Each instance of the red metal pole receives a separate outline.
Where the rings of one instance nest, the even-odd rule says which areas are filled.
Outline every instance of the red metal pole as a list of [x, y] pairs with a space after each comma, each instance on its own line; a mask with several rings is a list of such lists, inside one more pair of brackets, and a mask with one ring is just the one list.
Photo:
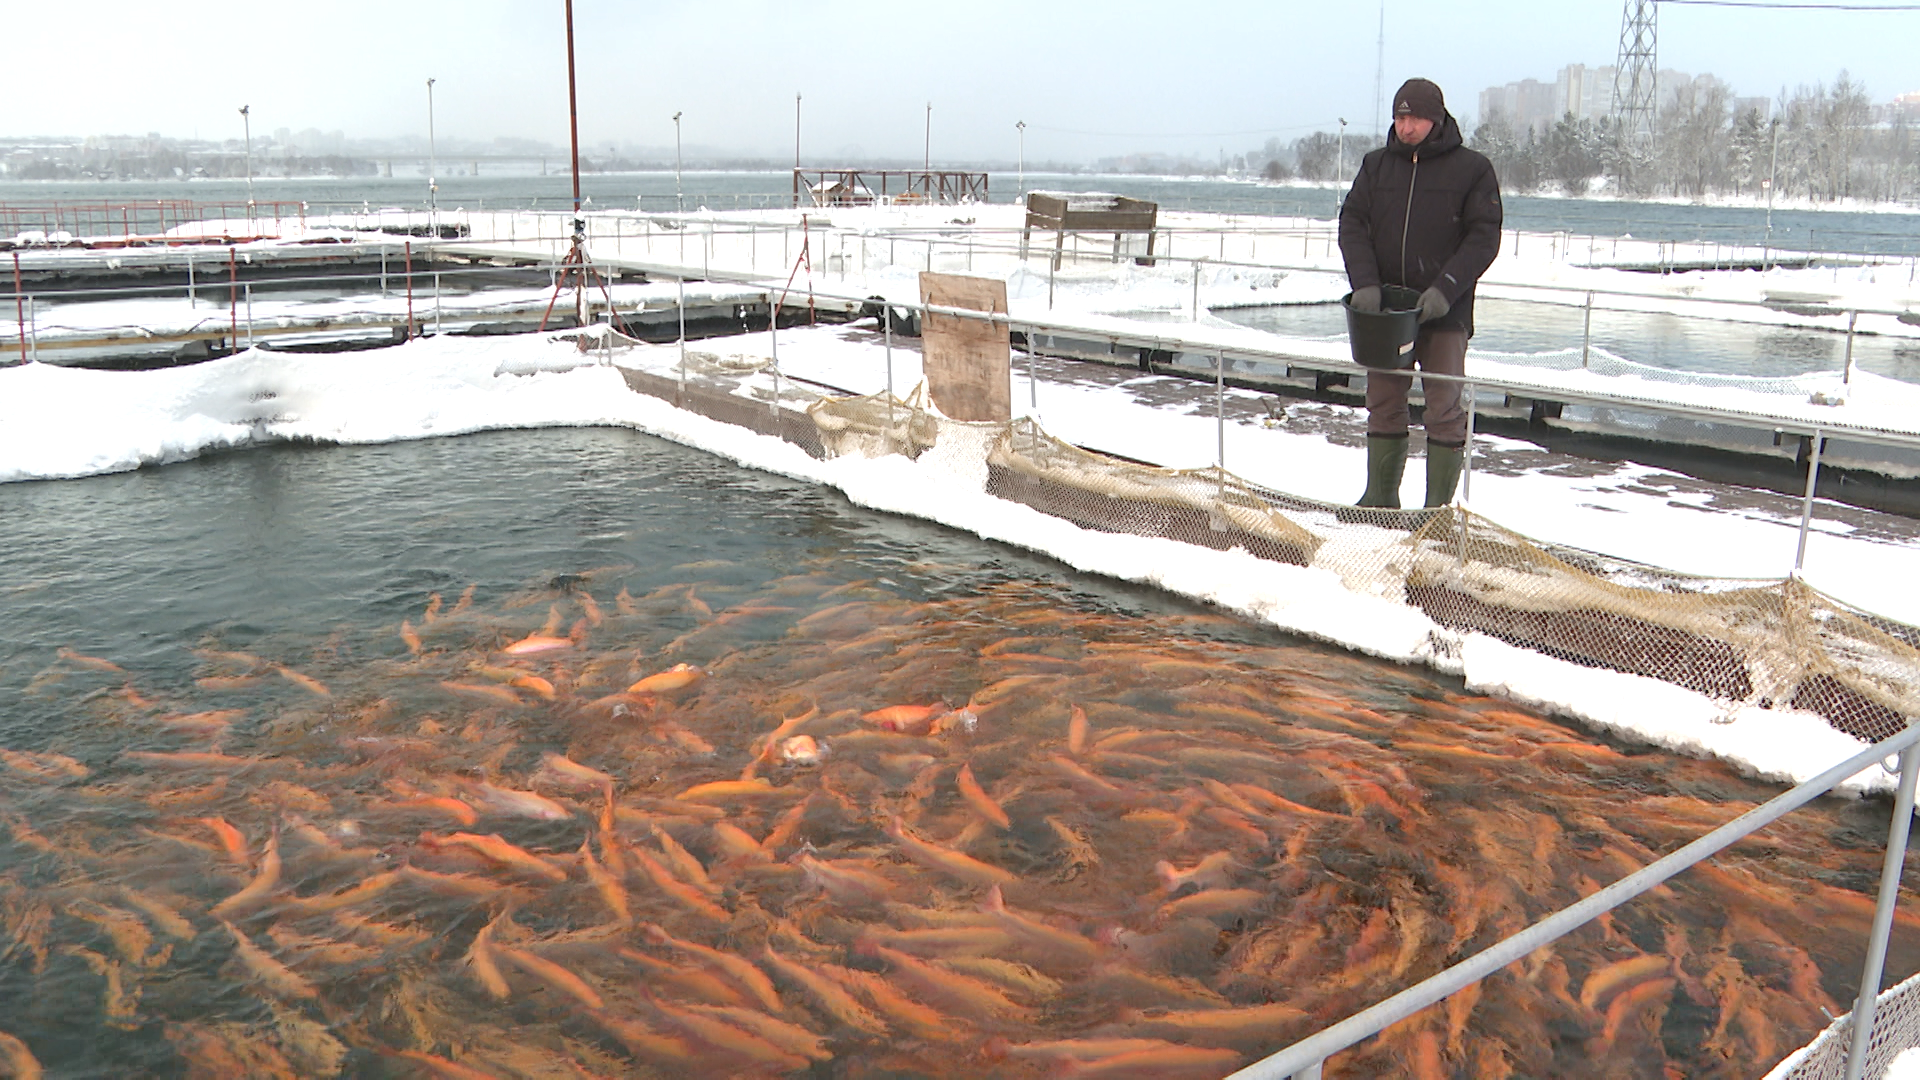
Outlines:
[[405, 269], [407, 308], [407, 316], [406, 331], [408, 341], [413, 335], [413, 298], [411, 264], [411, 246], [410, 240], [405, 243]]
[[18, 251], [12, 253], [13, 273], [16, 297], [16, 316], [19, 332], [21, 361], [24, 365], [28, 360], [28, 347], [25, 328], [22, 280]]
[[572, 14], [572, 0], [566, 0], [565, 9], [569, 88], [569, 102], [572, 168], [573, 211], [577, 218], [581, 208], [577, 123], [577, 101], [575, 89], [575, 71]]
[[572, 264], [575, 286], [576, 325], [584, 329], [587, 322], [585, 288], [586, 259], [583, 248], [584, 224], [581, 218], [581, 201], [577, 122], [577, 102], [572, 15], [572, 0], [565, 0], [566, 36], [567, 45], [573, 210], [572, 227], [572, 247], [567, 262]]
[[230, 280], [230, 352], [238, 352], [237, 319], [237, 303], [238, 299], [237, 278], [237, 258], [234, 250], [230, 245], [229, 250]]

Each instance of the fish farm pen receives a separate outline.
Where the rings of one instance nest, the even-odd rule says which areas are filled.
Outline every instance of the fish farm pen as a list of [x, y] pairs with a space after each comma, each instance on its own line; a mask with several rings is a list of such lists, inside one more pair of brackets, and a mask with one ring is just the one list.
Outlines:
[[[1635, 288], [1490, 279], [1487, 293], [1584, 315], [1585, 336], [1534, 362], [1497, 357], [1471, 371], [1479, 422], [1461, 506], [1368, 512], [1280, 489], [1234, 438], [1292, 422], [1262, 401], [1351, 402], [1345, 341], [1258, 332], [1214, 314], [1287, 293], [1309, 304], [1339, 263], [1326, 222], [1162, 212], [1150, 233], [1021, 237], [1015, 214], [925, 205], [588, 214], [589, 276], [568, 263], [569, 220], [531, 211], [304, 213], [269, 236], [257, 218], [122, 229], [117, 244], [15, 250], [15, 373], [63, 366], [168, 372], [316, 351], [408, 359], [471, 337], [526, 345], [489, 378], [595, 370], [685, 446], [621, 427], [547, 424], [396, 443], [271, 439], [166, 468], [0, 488], [22, 557], [0, 569], [13, 626], [1, 633], [0, 929], [0, 1070], [16, 1075], [1051, 1077], [1761, 1075], [1842, 1021], [1781, 1075], [1840, 1076], [1851, 1010], [1920, 967], [1920, 916], [1898, 905], [1920, 737], [1920, 629], [1810, 586], [1805, 536], [1835, 504], [1901, 509], [1920, 470], [1920, 429], [1809, 398], [1870, 392], [1853, 349], [1868, 333], [1895, 340], [1909, 312], [1883, 296], [1698, 294], [1657, 273]], [[1475, 511], [1475, 471], [1506, 468], [1515, 438], [1555, 432], [1773, 476], [1800, 516], [1801, 550], [1768, 581], [1679, 573], [1524, 534]], [[1469, 682], [1465, 649], [1545, 657], [1566, 680], [1638, 677], [1726, 708], [1793, 712], [1855, 747], [1802, 786], [1607, 733]], [[1703, 305], [1848, 343], [1826, 381], [1696, 370], [1662, 381], [1592, 337], [1592, 313]], [[1408, 653], [1342, 648], [1334, 622], [1177, 596], [1181, 563], [1219, 557], [1409, 633]], [[908, 384], [934, 369], [925, 340], [943, 317], [1002, 336], [1012, 419], [954, 420]], [[1144, 427], [1092, 437], [1040, 395], [1127, 386], [1218, 438], [1210, 466], [1172, 465]], [[1505, 247], [1594, 268], [1778, 265], [1767, 251], [1512, 232]], [[837, 463], [851, 477], [967, 494], [956, 519], [992, 502], [1023, 524], [956, 530], [805, 479]], [[1156, 566], [1156, 575], [1069, 571], [1022, 537], [1065, 531]], [[922, 271], [1006, 279], [1014, 303], [988, 312], [925, 302], [914, 288]], [[1877, 1064], [1920, 1040], [1906, 984], [1889, 992], [1872, 1028]], [[241, 412], [262, 432], [321, 403], [264, 381]], [[1902, 768], [1894, 799], [1816, 797], [1895, 754]], [[1120, 281], [1145, 299], [1124, 312], [1073, 301]], [[756, 433], [761, 472], [713, 456]], [[831, 349], [861, 349], [859, 365], [807, 366]]]

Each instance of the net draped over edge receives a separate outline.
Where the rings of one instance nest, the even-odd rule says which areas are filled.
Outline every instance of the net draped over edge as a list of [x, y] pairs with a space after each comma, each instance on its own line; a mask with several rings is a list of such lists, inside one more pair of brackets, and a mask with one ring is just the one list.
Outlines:
[[1262, 488], [1218, 468], [1168, 470], [1082, 449], [1046, 434], [1032, 418], [1001, 424], [962, 423], [941, 417], [917, 390], [908, 402], [881, 395], [823, 398], [808, 407], [827, 456], [900, 453], [917, 459], [932, 450], [950, 467], [977, 478], [984, 463], [985, 491], [1095, 530], [1165, 538], [1333, 572], [1353, 591], [1415, 606], [1443, 627], [1476, 632], [1573, 663], [1657, 678], [1735, 705], [1796, 708], [1817, 713], [1838, 729], [1872, 742], [1898, 732], [1920, 707], [1920, 630], [1844, 604], [1797, 579], [1745, 580], [1686, 575], [1530, 539], [1462, 508], [1392, 512], [1324, 503]]

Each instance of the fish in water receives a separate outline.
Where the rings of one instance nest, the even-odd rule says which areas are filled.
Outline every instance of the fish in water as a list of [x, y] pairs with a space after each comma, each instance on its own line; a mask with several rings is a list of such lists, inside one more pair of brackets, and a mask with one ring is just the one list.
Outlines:
[[507, 656], [531, 656], [559, 652], [573, 649], [575, 644], [571, 638], [535, 633], [506, 645], [500, 650]]
[[[1653, 751], [1567, 750], [1577, 735], [1419, 676], [1271, 639], [1242, 644], [1228, 621], [1105, 612], [1019, 580], [907, 600], [881, 578], [848, 585], [820, 572], [755, 586], [728, 569], [721, 580], [668, 583], [601, 570], [488, 607], [465, 598], [421, 623], [373, 618], [315, 639], [271, 626], [258, 639], [328, 675], [316, 691], [260, 655], [197, 650], [187, 670], [141, 680], [63, 656], [30, 703], [58, 724], [20, 728], [1, 758], [0, 932], [4, 966], [35, 993], [35, 1009], [1, 1021], [0, 1068], [84, 1072], [87, 1029], [157, 1072], [328, 1076], [373, 1062], [439, 1076], [884, 1074], [1217, 1077], [1651, 860], [1657, 852], [1770, 797], [1768, 784]], [[1794, 859], [1703, 868], [1349, 1055], [1354, 1074], [1599, 1076], [1608, 1053], [1654, 1073], [1758, 1072], [1820, 1025], [1828, 958], [1853, 948], [1873, 906], [1843, 883], [1873, 879], [1879, 856], [1845, 808], [1814, 805], [1773, 827]], [[1660, 1025], [1683, 1004], [1698, 1023]]]
[[662, 694], [684, 689], [700, 681], [705, 675], [704, 670], [697, 666], [685, 663], [677, 663], [670, 668], [639, 680], [628, 687], [627, 692], [631, 694]]

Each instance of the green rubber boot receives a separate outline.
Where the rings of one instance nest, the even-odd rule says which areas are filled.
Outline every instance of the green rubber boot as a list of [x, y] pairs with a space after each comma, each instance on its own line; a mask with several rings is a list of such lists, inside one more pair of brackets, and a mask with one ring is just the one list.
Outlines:
[[1404, 436], [1397, 437], [1369, 435], [1367, 439], [1368, 459], [1366, 490], [1356, 505], [1363, 507], [1400, 509], [1400, 488], [1405, 469], [1408, 451], [1408, 439]]
[[1445, 506], [1451, 504], [1462, 469], [1464, 458], [1464, 448], [1443, 445], [1429, 441], [1427, 445], [1427, 484], [1425, 506], [1429, 508]]

